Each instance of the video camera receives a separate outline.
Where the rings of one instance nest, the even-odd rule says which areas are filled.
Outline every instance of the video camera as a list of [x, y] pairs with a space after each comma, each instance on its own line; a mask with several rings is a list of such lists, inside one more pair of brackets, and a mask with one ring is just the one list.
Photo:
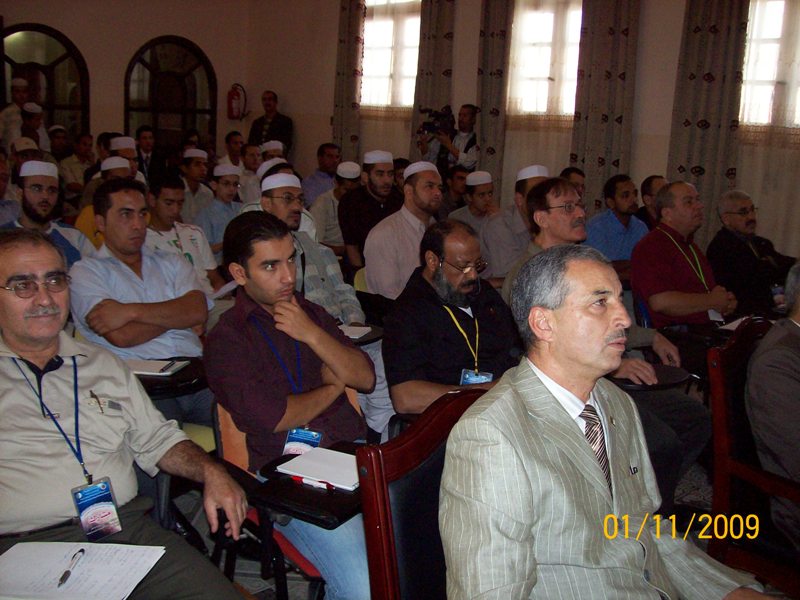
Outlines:
[[425, 133], [434, 135], [441, 132], [444, 132], [451, 136], [456, 133], [455, 124], [456, 122], [450, 105], [444, 105], [440, 111], [430, 108], [420, 108], [420, 113], [428, 115], [428, 118], [418, 127], [417, 134], [421, 134]]

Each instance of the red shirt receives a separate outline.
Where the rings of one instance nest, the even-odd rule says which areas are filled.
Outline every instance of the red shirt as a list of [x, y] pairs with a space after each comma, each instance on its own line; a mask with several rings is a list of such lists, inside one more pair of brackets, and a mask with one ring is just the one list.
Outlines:
[[[299, 343], [300, 377], [298, 373], [294, 339], [276, 329], [273, 317], [239, 288], [235, 306], [223, 314], [208, 336], [204, 354], [204, 364], [209, 385], [218, 401], [229, 411], [238, 429], [246, 434], [250, 470], [254, 472], [270, 461], [281, 455], [288, 432], [272, 432], [286, 411], [287, 396], [293, 393], [292, 384], [274, 353], [253, 321], [256, 320], [271, 341], [295, 382], [300, 384], [300, 392], [306, 392], [322, 386], [321, 368], [322, 362], [307, 344]], [[365, 438], [367, 427], [343, 394], [307, 425], [310, 429], [322, 433], [321, 446], [328, 447], [338, 441], [353, 441]], [[321, 307], [296, 294], [296, 299], [311, 320], [344, 345], [353, 348], [353, 343], [340, 331], [335, 322]]]
[[[663, 223], [659, 223], [657, 227], [648, 233], [635, 247], [632, 255], [631, 276], [631, 284], [635, 296], [649, 302], [650, 297], [656, 294], [669, 291], [675, 291], [689, 293], [707, 293], [716, 285], [710, 264], [700, 248], [673, 229]], [[650, 311], [654, 327], [658, 328], [673, 324], [704, 324], [709, 322], [707, 310], [679, 317], [674, 317], [650, 310]], [[698, 265], [703, 278], [698, 275]]]

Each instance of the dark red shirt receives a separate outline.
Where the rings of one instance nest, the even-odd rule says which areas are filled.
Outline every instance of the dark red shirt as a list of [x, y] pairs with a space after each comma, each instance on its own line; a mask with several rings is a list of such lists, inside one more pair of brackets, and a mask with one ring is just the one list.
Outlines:
[[[299, 342], [301, 378], [298, 373], [294, 339], [276, 329], [273, 317], [246, 294], [243, 288], [239, 288], [234, 307], [224, 314], [208, 336], [204, 354], [204, 364], [209, 385], [218, 401], [230, 412], [237, 427], [246, 434], [250, 470], [254, 472], [268, 462], [281, 455], [288, 432], [272, 432], [286, 411], [287, 396], [293, 393], [290, 381], [277, 358], [253, 320], [258, 322], [272, 342], [288, 371], [296, 381], [300, 380], [300, 392], [306, 392], [322, 386], [321, 359], [306, 345]], [[352, 441], [365, 438], [367, 427], [343, 394], [308, 424], [308, 428], [322, 433], [321, 446], [328, 447], [339, 441]], [[354, 347], [353, 343], [340, 331], [335, 322], [321, 307], [296, 294], [297, 302], [314, 322], [344, 345]]]
[[[656, 294], [669, 291], [675, 291], [687, 293], [705, 293], [714, 288], [716, 284], [710, 264], [702, 251], [698, 246], [664, 223], [659, 223], [657, 227], [651, 231], [637, 244], [632, 253], [631, 284], [635, 296], [649, 302], [650, 297]], [[667, 325], [684, 323], [693, 324], [704, 324], [710, 321], [706, 310], [677, 318], [650, 310], [654, 328], [659, 328]], [[696, 272], [698, 261], [705, 284]]]

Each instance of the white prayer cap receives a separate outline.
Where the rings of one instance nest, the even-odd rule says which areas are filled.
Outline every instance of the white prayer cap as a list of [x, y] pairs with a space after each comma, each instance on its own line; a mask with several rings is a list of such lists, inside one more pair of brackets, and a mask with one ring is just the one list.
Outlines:
[[213, 175], [215, 177], [221, 177], [225, 176], [234, 175], [238, 176], [242, 174], [239, 167], [231, 164], [222, 164], [218, 165], [214, 168]]
[[283, 152], [284, 148], [283, 143], [277, 140], [271, 140], [262, 144], [259, 149], [261, 153], [263, 153], [269, 150], [278, 150]]
[[114, 157], [109, 157], [103, 160], [101, 164], [101, 172], [105, 172], [109, 171], [113, 169], [117, 169], [121, 168], [130, 169], [130, 162], [125, 158], [118, 156], [112, 156]]
[[393, 156], [390, 152], [381, 150], [374, 150], [365, 153], [363, 163], [366, 164], [393, 163]]
[[404, 179], [408, 179], [411, 176], [417, 173], [425, 171], [432, 171], [438, 173], [438, 169], [434, 164], [427, 161], [419, 161], [411, 164], [404, 170], [403, 177]]
[[53, 125], [46, 131], [51, 134], [56, 131], [62, 131], [67, 132], [66, 128], [62, 125], [61, 125], [55, 124], [57, 125]]
[[38, 114], [42, 112], [42, 107], [34, 102], [28, 102], [22, 105], [22, 110], [29, 113]]
[[284, 173], [277, 173], [264, 179], [261, 185], [262, 192], [277, 188], [286, 187], [290, 187], [301, 188], [301, 182], [296, 176]]
[[37, 143], [32, 139], [28, 137], [23, 136], [16, 139], [12, 144], [13, 147], [16, 152], [21, 152], [35, 150], [39, 150]]
[[49, 162], [32, 160], [24, 163], [20, 168], [19, 177], [38, 176], [46, 176], [58, 179], [58, 167], [54, 164]]
[[516, 181], [524, 180], [536, 177], [549, 177], [549, 173], [547, 168], [541, 165], [531, 165], [523, 168], [517, 174]]
[[136, 149], [136, 144], [135, 140], [131, 137], [127, 136], [120, 136], [111, 139], [109, 143], [109, 149], [112, 151], [116, 151], [124, 149]]
[[256, 172], [256, 178], [261, 179], [267, 171], [268, 171], [274, 166], [278, 164], [289, 164], [285, 159], [278, 157], [266, 161], [262, 163], [259, 167]]
[[492, 177], [490, 173], [486, 171], [474, 171], [476, 172], [469, 173], [466, 178], [466, 185], [471, 186], [475, 186], [485, 184], [492, 183]]
[[183, 154], [183, 158], [200, 158], [204, 160], [208, 160], [208, 155], [205, 151], [195, 148], [190, 148], [185, 150]]
[[29, 85], [27, 80], [23, 78], [13, 78], [11, 81], [11, 87], [17, 87], [21, 88], [26, 87]]
[[354, 179], [360, 177], [361, 173], [361, 167], [357, 163], [349, 161], [341, 162], [337, 167], [336, 174], [340, 177], [346, 179]]

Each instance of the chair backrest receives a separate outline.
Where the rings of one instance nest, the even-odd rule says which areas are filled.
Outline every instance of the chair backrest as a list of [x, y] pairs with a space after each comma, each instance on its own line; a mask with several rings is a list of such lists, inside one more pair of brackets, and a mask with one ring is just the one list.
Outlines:
[[215, 403], [214, 422], [214, 427], [215, 439], [218, 456], [245, 471], [248, 471], [249, 461], [245, 434], [237, 428], [229, 412], [223, 407], [219, 403]]
[[394, 439], [382, 445], [369, 445], [358, 449], [356, 455], [360, 484], [370, 577], [372, 600], [417, 599], [433, 600], [446, 597], [445, 561], [438, 526], [438, 510], [439, 488], [444, 462], [446, 442], [449, 432], [467, 408], [483, 394], [484, 390], [467, 390], [444, 395], [435, 402], [406, 430]]

